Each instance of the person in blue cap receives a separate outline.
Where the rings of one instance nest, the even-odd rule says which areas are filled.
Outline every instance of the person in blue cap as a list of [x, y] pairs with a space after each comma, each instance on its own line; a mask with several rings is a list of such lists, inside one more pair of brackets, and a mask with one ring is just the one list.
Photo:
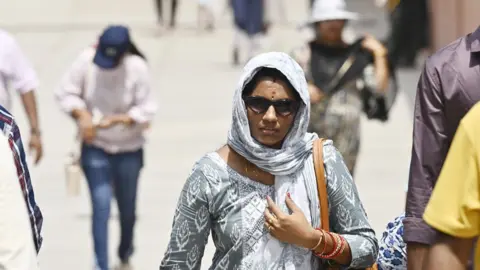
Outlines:
[[79, 163], [86, 178], [91, 196], [93, 212], [92, 228], [97, 270], [109, 270], [108, 255], [108, 222], [110, 215], [110, 205], [113, 194], [118, 204], [121, 231], [121, 237], [118, 253], [120, 264], [119, 269], [131, 269], [129, 260], [133, 252], [133, 239], [136, 209], [137, 184], [143, 164], [143, 147], [145, 142], [144, 131], [150, 124], [157, 110], [155, 99], [152, 94], [148, 66], [144, 56], [136, 47], [131, 40], [128, 28], [124, 26], [109, 26], [103, 32], [96, 47], [89, 47], [79, 55], [65, 75], [56, 91], [56, 98], [62, 110], [73, 117], [78, 127], [81, 140], [81, 153]]

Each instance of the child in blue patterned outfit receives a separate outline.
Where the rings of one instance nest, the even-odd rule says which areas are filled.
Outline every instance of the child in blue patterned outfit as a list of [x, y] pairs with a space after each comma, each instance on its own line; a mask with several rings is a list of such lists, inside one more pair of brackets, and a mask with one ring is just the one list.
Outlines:
[[407, 260], [406, 245], [403, 240], [403, 219], [405, 218], [405, 214], [402, 214], [394, 219], [393, 221], [388, 223], [386, 230], [383, 232], [381, 240], [379, 242], [379, 253], [377, 261], [379, 270], [407, 270]]

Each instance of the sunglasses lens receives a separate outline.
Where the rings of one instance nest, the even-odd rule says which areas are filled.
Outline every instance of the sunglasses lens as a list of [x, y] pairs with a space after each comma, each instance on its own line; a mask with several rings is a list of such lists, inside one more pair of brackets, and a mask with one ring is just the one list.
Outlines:
[[282, 116], [287, 116], [295, 112], [298, 108], [297, 103], [291, 100], [283, 100], [271, 101], [266, 99], [262, 97], [247, 97], [244, 99], [247, 107], [248, 107], [253, 111], [258, 114], [266, 112], [270, 106], [274, 106], [276, 113]]
[[291, 114], [295, 111], [295, 107], [293, 102], [289, 101], [280, 101], [275, 104], [275, 108], [278, 114], [283, 115], [281, 116], [286, 116]]
[[267, 99], [253, 97], [245, 100], [246, 106], [247, 106], [256, 113], [263, 113], [267, 111], [270, 105]]

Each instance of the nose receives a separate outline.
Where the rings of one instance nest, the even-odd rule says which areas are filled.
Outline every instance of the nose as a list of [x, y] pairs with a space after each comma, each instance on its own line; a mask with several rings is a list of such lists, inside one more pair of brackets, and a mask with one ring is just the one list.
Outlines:
[[263, 120], [267, 122], [275, 122], [277, 121], [277, 117], [275, 109], [273, 105], [267, 109], [267, 110], [264, 115]]

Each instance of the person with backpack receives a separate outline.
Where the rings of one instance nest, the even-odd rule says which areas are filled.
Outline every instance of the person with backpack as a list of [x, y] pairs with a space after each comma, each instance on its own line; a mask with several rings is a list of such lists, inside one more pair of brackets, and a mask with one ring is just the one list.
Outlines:
[[156, 112], [157, 106], [152, 92], [149, 71], [145, 56], [139, 51], [131, 39], [129, 29], [121, 25], [113, 25], [106, 28], [101, 35], [95, 48], [89, 47], [81, 52], [63, 78], [56, 92], [56, 98], [62, 110], [73, 118], [78, 127], [81, 143], [81, 154], [80, 163], [90, 191], [93, 211], [92, 228], [97, 269], [109, 270], [108, 249], [108, 221], [110, 217], [110, 205], [113, 194], [117, 201], [120, 217], [121, 236], [118, 252], [120, 263], [119, 269], [130, 269], [129, 260], [133, 252], [133, 240], [136, 215], [136, 200], [140, 173], [144, 165], [144, 152], [143, 148], [145, 143], [144, 130], [151, 123]]

